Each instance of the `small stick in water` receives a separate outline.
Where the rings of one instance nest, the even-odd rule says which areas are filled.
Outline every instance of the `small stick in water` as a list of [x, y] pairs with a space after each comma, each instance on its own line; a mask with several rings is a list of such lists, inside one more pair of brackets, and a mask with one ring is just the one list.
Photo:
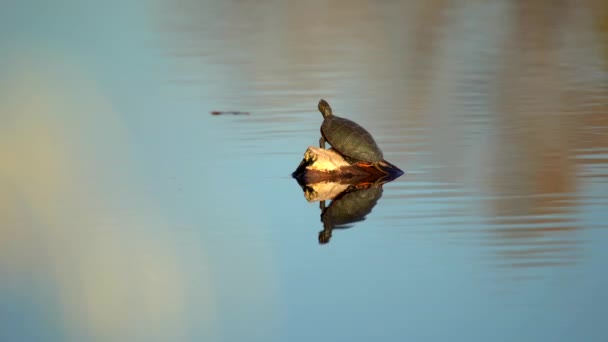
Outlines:
[[214, 115], [232, 114], [233, 115], [247, 115], [251, 114], [249, 112], [233, 111], [212, 111], [211, 114]]

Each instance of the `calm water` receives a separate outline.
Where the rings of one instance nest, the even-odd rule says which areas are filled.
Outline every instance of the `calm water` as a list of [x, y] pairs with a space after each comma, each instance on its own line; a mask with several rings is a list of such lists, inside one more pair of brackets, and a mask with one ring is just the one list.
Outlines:
[[[143, 5], [138, 2], [7, 2], [0, 12], [0, 297], [0, 341], [608, 341], [608, 272], [608, 6], [606, 1], [498, 1], [407, 1], [157, 1]], [[355, 120], [372, 132], [388, 160], [408, 173], [383, 187], [382, 196], [364, 221], [334, 232], [329, 244], [319, 245], [318, 234], [323, 228], [318, 203], [309, 203], [291, 175], [307, 147], [318, 143], [321, 116], [315, 106], [321, 97], [329, 101], [337, 114]], [[210, 115], [210, 111], [248, 111], [251, 115]]]

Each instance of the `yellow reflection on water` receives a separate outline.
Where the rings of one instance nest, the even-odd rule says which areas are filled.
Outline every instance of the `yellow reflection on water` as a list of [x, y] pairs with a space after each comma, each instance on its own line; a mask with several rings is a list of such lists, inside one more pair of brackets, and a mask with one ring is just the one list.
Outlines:
[[[60, 306], [53, 311], [62, 313], [62, 331], [78, 340], [127, 340], [135, 336], [166, 340], [177, 334], [187, 334], [188, 306], [196, 306], [198, 325], [207, 337], [213, 338], [214, 304], [207, 276], [199, 274], [207, 271], [204, 252], [197, 252], [187, 256], [196, 259], [198, 276], [206, 280], [193, 282], [178, 250], [177, 241], [162, 229], [167, 225], [157, 205], [143, 197], [135, 176], [136, 165], [130, 152], [128, 135], [110, 101], [85, 67], [69, 54], [54, 50], [26, 48], [22, 54], [11, 56], [0, 83], [0, 248], [0, 268], [4, 280], [16, 283], [24, 293], [30, 292], [31, 278], [51, 290]], [[195, 299], [184, 296], [195, 291]]]

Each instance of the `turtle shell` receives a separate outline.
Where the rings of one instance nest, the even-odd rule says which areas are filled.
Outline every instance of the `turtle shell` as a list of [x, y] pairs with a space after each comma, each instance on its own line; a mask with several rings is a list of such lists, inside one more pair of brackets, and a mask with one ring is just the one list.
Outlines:
[[383, 160], [383, 153], [377, 145], [370, 133], [358, 124], [350, 120], [332, 115], [325, 118], [321, 126], [321, 133], [327, 142], [336, 150], [342, 154], [358, 161], [373, 162], [378, 162]]
[[346, 228], [345, 226], [349, 224], [364, 220], [366, 216], [370, 213], [382, 196], [383, 190], [381, 186], [379, 187], [371, 187], [367, 189], [351, 191], [346, 191], [338, 195], [324, 211], [321, 215], [321, 219], [324, 225], [333, 228]]

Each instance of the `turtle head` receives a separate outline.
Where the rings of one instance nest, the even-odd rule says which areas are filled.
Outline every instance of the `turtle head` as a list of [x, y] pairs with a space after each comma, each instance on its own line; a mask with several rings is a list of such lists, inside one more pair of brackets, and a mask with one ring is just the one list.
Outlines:
[[325, 100], [321, 99], [319, 102], [318, 107], [319, 111], [320, 111], [324, 118], [328, 117], [332, 115], [332, 110], [330, 106]]
[[330, 230], [323, 230], [319, 232], [318, 236], [318, 240], [319, 244], [323, 245], [329, 243], [332, 236], [332, 231]]

